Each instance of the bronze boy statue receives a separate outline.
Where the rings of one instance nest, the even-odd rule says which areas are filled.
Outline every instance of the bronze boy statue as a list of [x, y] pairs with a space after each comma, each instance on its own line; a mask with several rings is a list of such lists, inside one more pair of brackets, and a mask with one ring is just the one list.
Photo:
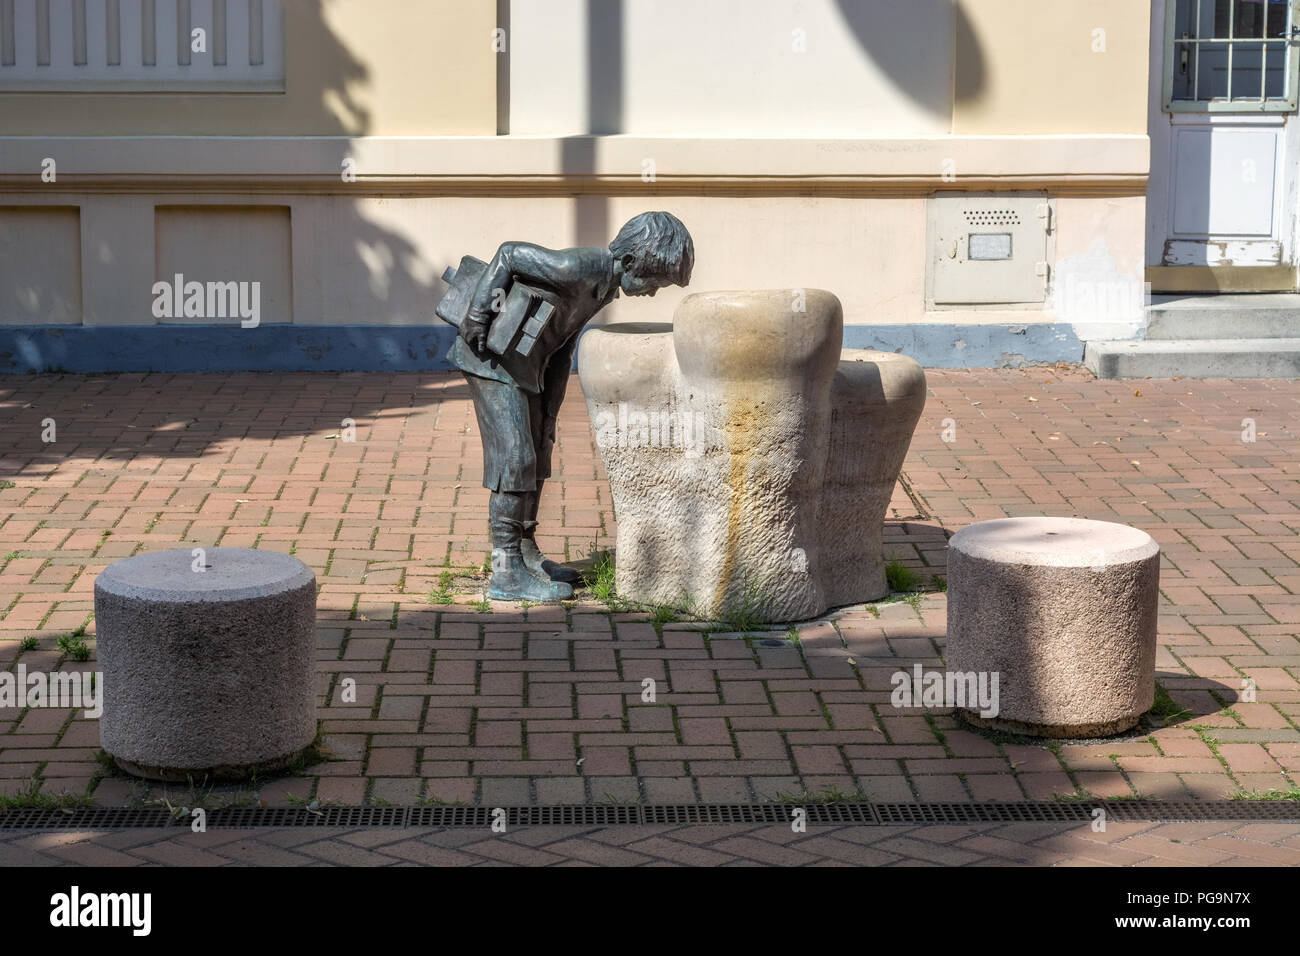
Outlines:
[[579, 574], [544, 558], [534, 541], [541, 485], [550, 474], [557, 415], [565, 394], [579, 331], [622, 290], [629, 295], [653, 295], [660, 287], [688, 284], [694, 261], [693, 241], [685, 226], [668, 212], [645, 212], [627, 222], [607, 249], [593, 247], [552, 250], [524, 242], [502, 243], [489, 264], [467, 256], [456, 269], [443, 274], [451, 286], [438, 305], [437, 314], [460, 330], [447, 358], [463, 371], [473, 399], [484, 448], [484, 486], [490, 490], [489, 526], [493, 551], [489, 597], [500, 600], [552, 601], [571, 597]]

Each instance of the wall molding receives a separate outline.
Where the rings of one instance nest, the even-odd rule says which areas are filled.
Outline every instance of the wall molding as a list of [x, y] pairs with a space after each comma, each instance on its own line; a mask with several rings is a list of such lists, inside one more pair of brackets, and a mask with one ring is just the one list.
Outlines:
[[[405, 137], [0, 137], [0, 191], [8, 193], [79, 192], [258, 192], [354, 195], [562, 195], [585, 192], [611, 195], [708, 194], [923, 195], [937, 190], [1046, 189], [1061, 195], [1133, 195], [1145, 193], [1150, 157], [1146, 135], [1041, 136], [952, 136], [887, 139], [692, 139], [621, 136], [529, 137], [525, 136]], [[41, 182], [42, 161], [54, 157], [59, 172], [56, 183]], [[343, 161], [352, 160], [356, 182], [342, 181]]]

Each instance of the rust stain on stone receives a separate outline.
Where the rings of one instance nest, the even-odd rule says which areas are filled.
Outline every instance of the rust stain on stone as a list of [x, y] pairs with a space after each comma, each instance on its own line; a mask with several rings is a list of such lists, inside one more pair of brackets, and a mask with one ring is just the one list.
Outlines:
[[729, 459], [729, 477], [730, 503], [728, 515], [727, 536], [723, 564], [715, 593], [714, 604], [719, 615], [723, 609], [726, 595], [734, 578], [746, 501], [748, 497], [748, 481], [756, 426], [754, 409], [746, 403], [728, 400], [726, 421], [724, 427]]

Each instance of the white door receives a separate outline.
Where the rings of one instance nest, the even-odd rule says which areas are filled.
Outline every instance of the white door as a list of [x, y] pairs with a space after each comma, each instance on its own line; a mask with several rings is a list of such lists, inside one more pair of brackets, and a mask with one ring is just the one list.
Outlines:
[[1300, 132], [1297, 128], [1297, 60], [1300, 49], [1300, 0], [1152, 0], [1151, 169], [1148, 197], [1148, 260], [1156, 291], [1187, 291], [1204, 285], [1180, 286], [1178, 267], [1232, 272], [1236, 291], [1295, 289], [1297, 167], [1300, 156]]

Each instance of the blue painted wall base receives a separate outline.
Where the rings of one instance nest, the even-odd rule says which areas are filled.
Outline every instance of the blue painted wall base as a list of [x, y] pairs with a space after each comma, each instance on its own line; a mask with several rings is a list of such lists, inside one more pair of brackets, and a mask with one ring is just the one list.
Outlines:
[[329, 371], [392, 371], [443, 370], [453, 368], [444, 358], [454, 339], [455, 329], [440, 322], [427, 327], [262, 325], [249, 330], [234, 326], [198, 325], [194, 326], [30, 327], [0, 326], [0, 372], [19, 373], [58, 371], [77, 373], [126, 372]]
[[[455, 334], [451, 326], [440, 324], [427, 326], [319, 326], [265, 325], [252, 329], [216, 325], [0, 327], [0, 373], [66, 372], [73, 373], [135, 372], [324, 371], [431, 371], [452, 369], [445, 357]], [[871, 348], [906, 354], [927, 367], [1008, 367], [1082, 361], [1084, 346], [1069, 324], [971, 325], [925, 323], [876, 326], [853, 325], [844, 327], [844, 348]]]
[[914, 359], [924, 367], [941, 368], [959, 368], [1020, 367], [1039, 364], [1082, 363], [1085, 346], [1068, 323], [1040, 323], [1020, 325], [996, 324], [967, 325], [946, 323], [919, 323], [877, 326], [855, 325], [844, 327], [843, 347], [898, 352]]

